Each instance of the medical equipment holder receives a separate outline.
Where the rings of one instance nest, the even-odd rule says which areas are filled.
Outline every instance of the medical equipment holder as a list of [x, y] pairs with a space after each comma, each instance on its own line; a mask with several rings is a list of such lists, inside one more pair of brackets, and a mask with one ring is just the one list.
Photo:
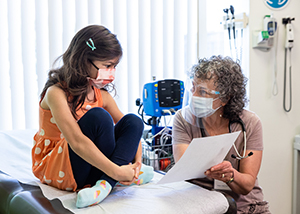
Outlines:
[[147, 143], [144, 143], [142, 147], [142, 162], [146, 165], [152, 166], [153, 167], [155, 171], [160, 171], [167, 172], [174, 164], [174, 160], [173, 156], [171, 138], [167, 140], [164, 144], [161, 144], [160, 135], [154, 138], [154, 139]]

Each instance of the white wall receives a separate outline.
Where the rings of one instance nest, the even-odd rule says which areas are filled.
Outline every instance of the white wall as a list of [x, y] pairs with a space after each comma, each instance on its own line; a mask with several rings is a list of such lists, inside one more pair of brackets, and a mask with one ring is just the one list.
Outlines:
[[[263, 187], [265, 198], [270, 204], [270, 208], [273, 214], [287, 214], [292, 212], [292, 184], [293, 148], [294, 136], [300, 133], [300, 60], [300, 19], [299, 14], [300, 4], [300, 0], [291, 0], [289, 4], [283, 10], [273, 11], [265, 6], [263, 0], [250, 0], [249, 26], [250, 40], [250, 61], [249, 65], [250, 77], [250, 109], [259, 115], [263, 123], [264, 139], [264, 150], [263, 161], [259, 176], [260, 185]], [[252, 48], [252, 32], [255, 30], [261, 30], [264, 15], [273, 13], [279, 24], [278, 53], [278, 60], [277, 64], [278, 68], [278, 89], [279, 91], [277, 96], [272, 96], [272, 77], [274, 58], [274, 49], [270, 52], [263, 52]], [[296, 21], [292, 22], [294, 28], [295, 42], [292, 51], [292, 108], [290, 112], [286, 113], [283, 108], [283, 93], [284, 49], [285, 27], [282, 23], [282, 18], [287, 16], [295, 17]]]

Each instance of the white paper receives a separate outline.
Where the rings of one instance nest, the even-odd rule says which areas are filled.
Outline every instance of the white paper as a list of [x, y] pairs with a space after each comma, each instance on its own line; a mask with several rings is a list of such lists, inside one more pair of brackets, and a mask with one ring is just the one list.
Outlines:
[[37, 185], [37, 182], [41, 182], [34, 176], [32, 170], [31, 149], [33, 145], [33, 140], [34, 134], [38, 131], [35, 129], [27, 129], [25, 130], [18, 130], [0, 131], [0, 170], [23, 183], [33, 185]]
[[[112, 191], [107, 197], [107, 198], [97, 205], [85, 208], [78, 209], [75, 204], [77, 195], [76, 193], [64, 191], [58, 189], [44, 184], [39, 184], [44, 195], [50, 200], [56, 198], [60, 200], [65, 208], [76, 214], [107, 214], [120, 213], [124, 214], [141, 213], [145, 214], [160, 213], [168, 214], [179, 213], [195, 213], [199, 214], [216, 213], [225, 213], [229, 206], [227, 200], [223, 194], [215, 191], [210, 191], [195, 185], [185, 182], [171, 183], [159, 185], [156, 184], [164, 175], [155, 172], [153, 178], [150, 183], [125, 187], [115, 186]], [[195, 198], [200, 199], [195, 201]]]
[[236, 132], [227, 134], [208, 137], [200, 138], [194, 138], [179, 161], [172, 167], [158, 183], [161, 184], [181, 181], [191, 179], [197, 178], [201, 178], [205, 177], [204, 172], [213, 166], [218, 164], [222, 162], [240, 133], [240, 131]]

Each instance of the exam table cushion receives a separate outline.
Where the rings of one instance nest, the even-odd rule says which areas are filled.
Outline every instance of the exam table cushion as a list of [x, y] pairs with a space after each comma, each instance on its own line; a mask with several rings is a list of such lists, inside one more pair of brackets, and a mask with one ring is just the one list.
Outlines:
[[39, 187], [37, 186], [22, 184], [17, 180], [2, 172], [0, 172], [0, 213], [19, 214], [42, 214], [40, 213], [46, 214], [50, 214], [72, 213], [64, 208], [63, 207], [58, 199], [50, 201], [44, 197]]

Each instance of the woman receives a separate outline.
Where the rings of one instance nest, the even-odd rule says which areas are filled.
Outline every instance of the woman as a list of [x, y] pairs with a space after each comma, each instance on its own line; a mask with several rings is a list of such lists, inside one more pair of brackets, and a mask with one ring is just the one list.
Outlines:
[[194, 65], [185, 86], [186, 91], [184, 97], [184, 103], [189, 104], [176, 113], [173, 124], [173, 152], [176, 163], [180, 159], [189, 145], [193, 138], [219, 135], [242, 130], [243, 125], [246, 132], [245, 139], [247, 143], [245, 144], [243, 131], [239, 136], [222, 163], [212, 167], [205, 172], [207, 182], [213, 187], [213, 180], [218, 180], [227, 184], [231, 190], [231, 194], [235, 199], [237, 203], [238, 213], [269, 213], [268, 204], [263, 198], [262, 190], [258, 184], [257, 176], [261, 165], [263, 145], [262, 128], [261, 121], [255, 113], [244, 109], [246, 102], [246, 80], [241, 71], [240, 65], [228, 57], [213, 56], [209, 59], [200, 59], [196, 65]]

